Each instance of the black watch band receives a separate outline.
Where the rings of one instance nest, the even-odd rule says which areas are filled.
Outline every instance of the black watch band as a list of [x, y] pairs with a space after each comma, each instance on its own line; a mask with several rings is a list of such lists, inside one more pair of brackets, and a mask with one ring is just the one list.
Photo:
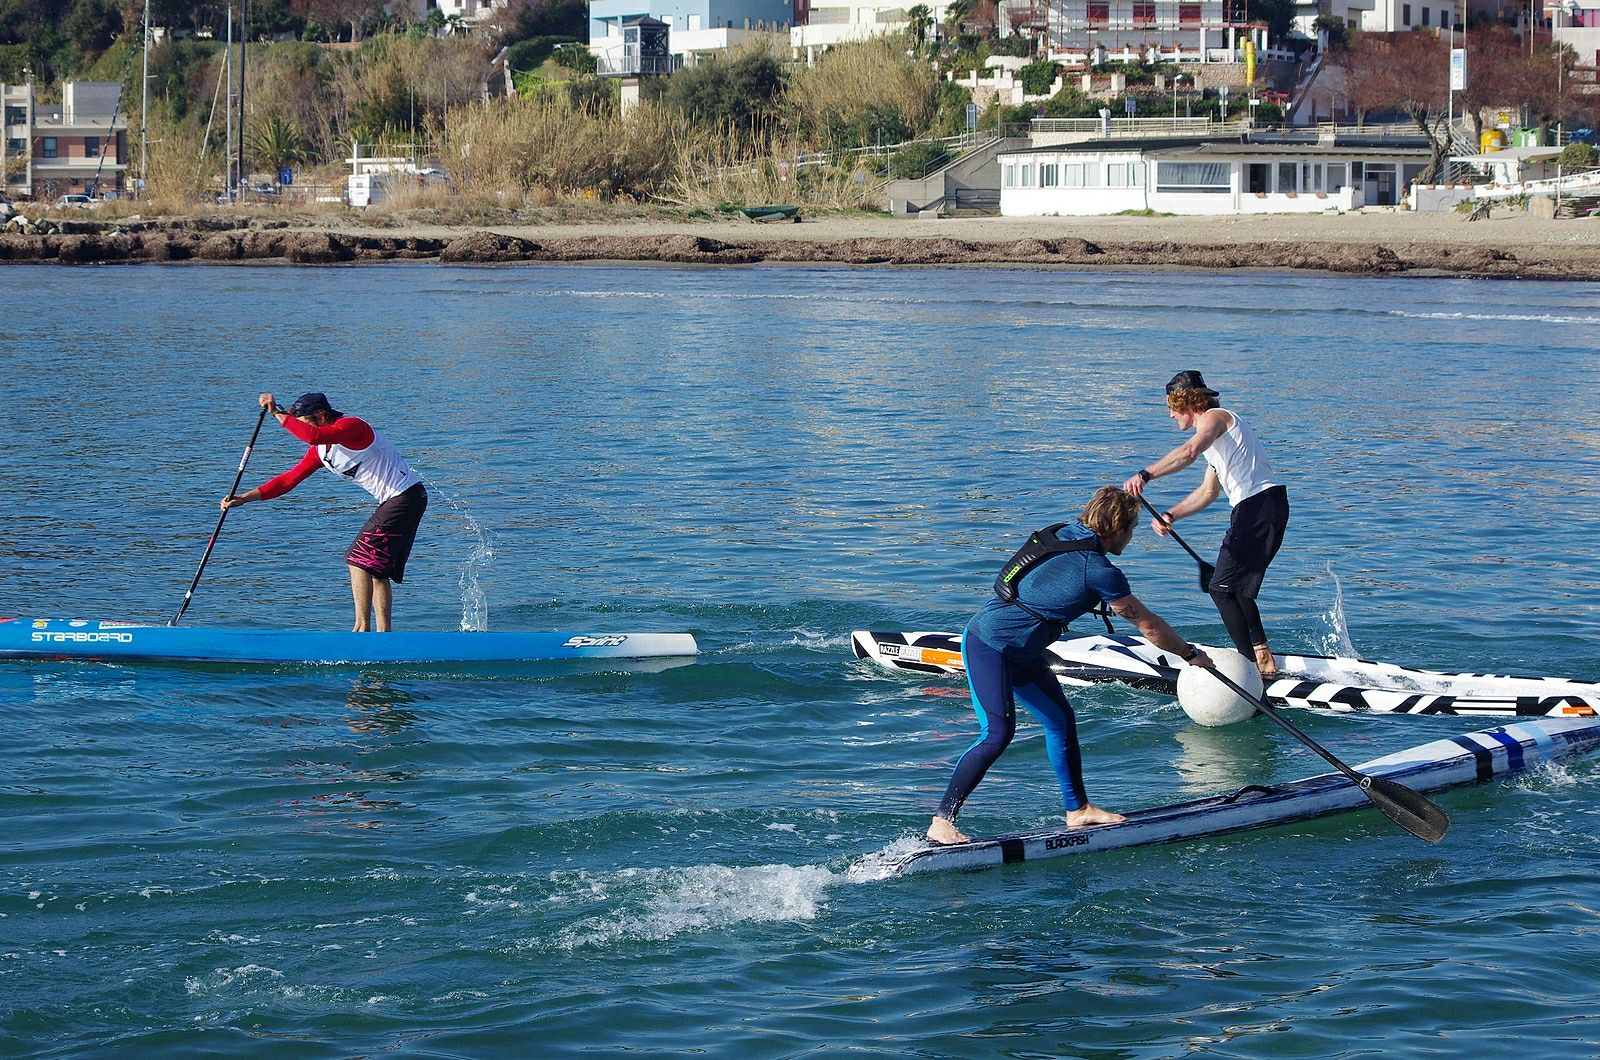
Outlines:
[[1147, 483], [1153, 479], [1153, 475], [1146, 469], [1140, 469], [1137, 473], [1142, 480]]

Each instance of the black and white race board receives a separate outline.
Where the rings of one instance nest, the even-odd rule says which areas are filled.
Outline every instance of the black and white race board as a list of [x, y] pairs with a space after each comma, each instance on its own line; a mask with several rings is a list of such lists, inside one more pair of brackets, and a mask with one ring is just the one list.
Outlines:
[[[1355, 784], [1340, 773], [1329, 773], [1279, 785], [1244, 787], [1230, 794], [1130, 812], [1123, 823], [1078, 829], [1042, 830], [985, 838], [950, 846], [929, 845], [894, 855], [872, 855], [852, 867], [852, 875], [865, 878], [984, 867], [1192, 839], [1257, 829], [1355, 810], [1372, 805]], [[1600, 719], [1553, 718], [1515, 723], [1431, 742], [1355, 766], [1358, 772], [1394, 780], [1420, 792], [1434, 792], [1508, 776], [1591, 752], [1600, 746]]]
[[[1282, 675], [1266, 684], [1265, 695], [1272, 705], [1332, 711], [1520, 717], [1600, 717], [1600, 684], [1552, 678], [1433, 672], [1345, 657], [1285, 654], [1276, 656]], [[1080, 685], [1114, 682], [1174, 694], [1181, 660], [1138, 636], [1088, 635], [1061, 639], [1047, 650], [1051, 667], [1064, 683]], [[850, 635], [855, 655], [896, 671], [933, 675], [964, 675], [959, 634], [935, 632], [855, 632]]]

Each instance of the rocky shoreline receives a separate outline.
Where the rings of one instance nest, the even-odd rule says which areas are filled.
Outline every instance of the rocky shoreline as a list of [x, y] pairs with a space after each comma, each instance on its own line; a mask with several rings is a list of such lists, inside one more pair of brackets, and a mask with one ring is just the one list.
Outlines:
[[48, 233], [0, 234], [0, 262], [74, 265], [153, 262], [285, 262], [304, 266], [416, 260], [466, 264], [608, 261], [706, 265], [795, 264], [1061, 267], [1079, 269], [1183, 267], [1210, 270], [1304, 270], [1361, 275], [1427, 274], [1478, 278], [1600, 280], [1600, 252], [1552, 253], [1548, 247], [1497, 247], [1468, 242], [1460, 244], [1316, 240], [1243, 243], [1154, 240], [1092, 241], [1077, 237], [992, 239], [955, 238], [933, 233], [834, 239], [782, 238], [723, 239], [689, 232], [617, 234], [615, 228], [591, 235], [533, 238], [481, 229], [440, 235], [391, 235], [293, 228], [285, 221], [205, 218], [188, 220], [111, 222], [61, 220]]

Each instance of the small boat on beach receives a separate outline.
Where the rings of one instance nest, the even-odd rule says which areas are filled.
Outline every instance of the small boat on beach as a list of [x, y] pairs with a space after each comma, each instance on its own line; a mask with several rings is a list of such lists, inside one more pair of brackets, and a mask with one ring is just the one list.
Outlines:
[[[971, 869], [1229, 834], [1322, 817], [1367, 807], [1369, 802], [1359, 786], [1341, 773], [1327, 773], [1284, 784], [1246, 786], [1229, 794], [1129, 812], [1123, 823], [1074, 829], [1050, 829], [983, 838], [948, 846], [927, 845], [904, 853], [871, 855], [851, 868], [852, 876], [874, 878], [947, 870]], [[1540, 765], [1558, 763], [1600, 748], [1600, 719], [1551, 719], [1521, 722], [1438, 740], [1355, 766], [1360, 773], [1400, 783], [1417, 792], [1436, 792], [1523, 773]]]
[[103, 661], [132, 660], [204, 663], [332, 665], [347, 664], [502, 664], [579, 659], [646, 659], [697, 655], [699, 648], [689, 633], [463, 632], [434, 631], [371, 633], [186, 627], [107, 621], [31, 618], [0, 618], [0, 658]]
[[[1265, 683], [1264, 697], [1271, 705], [1339, 712], [1357, 712], [1530, 717], [1596, 717], [1600, 712], [1600, 684], [1555, 678], [1433, 672], [1349, 657], [1276, 654], [1281, 675]], [[1064, 638], [1047, 649], [1048, 664], [1064, 684], [1120, 683], [1175, 695], [1181, 660], [1137, 636], [1089, 635]], [[850, 635], [854, 655], [895, 671], [934, 675], [964, 675], [960, 635], [946, 632], [854, 632]]]
[[760, 206], [746, 206], [738, 210], [739, 215], [754, 223], [789, 222], [800, 222], [799, 205], [762, 205]]

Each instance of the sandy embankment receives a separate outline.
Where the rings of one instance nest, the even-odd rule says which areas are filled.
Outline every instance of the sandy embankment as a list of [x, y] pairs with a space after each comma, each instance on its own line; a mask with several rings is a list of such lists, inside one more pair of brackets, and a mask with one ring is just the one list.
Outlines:
[[287, 261], [320, 264], [431, 258], [452, 264], [603, 260], [702, 264], [829, 263], [860, 265], [1001, 265], [1079, 268], [1305, 269], [1352, 274], [1414, 274], [1581, 280], [1600, 280], [1600, 220], [1544, 220], [1509, 212], [1474, 223], [1457, 214], [1420, 214], [1372, 211], [1352, 214], [1209, 217], [981, 218], [900, 221], [863, 215], [822, 216], [799, 224], [754, 225], [738, 220], [610, 220], [464, 227], [385, 218], [386, 227], [374, 228], [346, 215], [286, 220], [201, 218], [193, 221], [125, 223], [48, 235], [0, 235], [0, 261], [82, 263], [113, 261]]

